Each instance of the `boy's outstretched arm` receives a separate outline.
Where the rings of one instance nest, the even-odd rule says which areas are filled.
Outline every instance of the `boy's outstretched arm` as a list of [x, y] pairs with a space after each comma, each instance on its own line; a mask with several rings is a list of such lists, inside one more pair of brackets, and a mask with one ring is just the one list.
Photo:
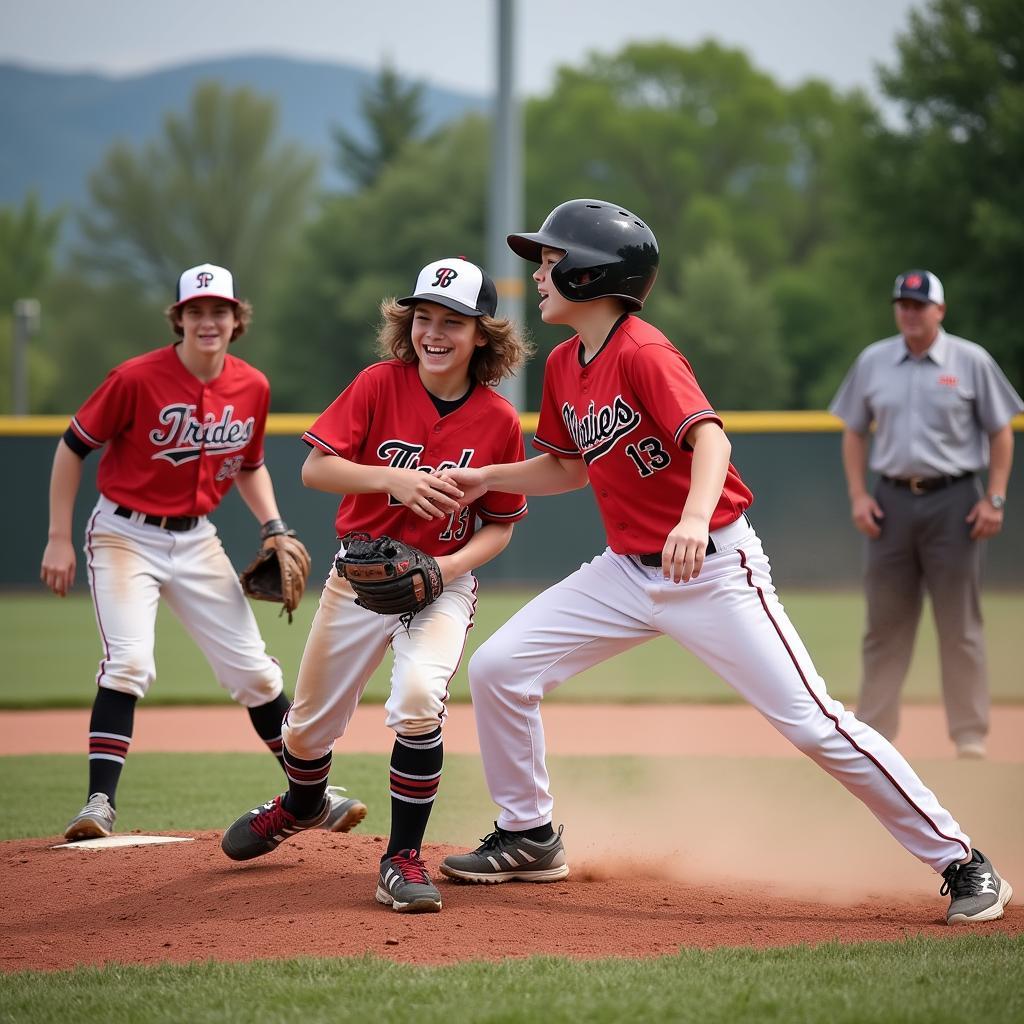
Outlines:
[[588, 476], [586, 466], [582, 459], [561, 459], [546, 453], [521, 462], [497, 464], [479, 468], [447, 469], [440, 474], [440, 478], [454, 483], [463, 491], [462, 504], [467, 506], [488, 491], [497, 491], [535, 496], [553, 495], [580, 489], [588, 484]]

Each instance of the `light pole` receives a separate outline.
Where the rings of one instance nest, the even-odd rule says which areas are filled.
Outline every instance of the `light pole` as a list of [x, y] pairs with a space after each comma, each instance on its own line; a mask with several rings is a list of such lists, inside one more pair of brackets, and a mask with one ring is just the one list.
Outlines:
[[13, 306], [14, 324], [12, 360], [12, 411], [14, 415], [27, 415], [29, 411], [28, 363], [28, 346], [30, 338], [38, 332], [40, 321], [40, 302], [33, 298], [23, 298], [15, 301]]
[[[522, 132], [519, 106], [515, 96], [514, 77], [515, 31], [515, 0], [496, 0], [497, 16], [497, 63], [487, 235], [488, 268], [494, 277], [498, 296], [498, 315], [523, 323], [524, 293], [521, 263], [506, 245], [506, 234], [523, 229]], [[525, 403], [525, 370], [503, 381], [498, 389], [521, 413]]]

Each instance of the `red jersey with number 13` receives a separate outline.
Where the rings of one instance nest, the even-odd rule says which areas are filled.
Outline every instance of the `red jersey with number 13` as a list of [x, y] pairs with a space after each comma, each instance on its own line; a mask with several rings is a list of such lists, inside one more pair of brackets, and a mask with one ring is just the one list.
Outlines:
[[72, 419], [70, 427], [75, 436], [91, 449], [107, 445], [98, 467], [97, 486], [102, 494], [116, 503], [150, 515], [201, 516], [216, 508], [240, 471], [258, 469], [264, 462], [264, 434], [271, 392], [266, 377], [244, 361], [228, 354], [220, 376], [204, 384], [182, 364], [174, 344], [128, 360], [113, 369]]
[[[427, 472], [447, 467], [480, 467], [495, 463], [522, 461], [525, 455], [521, 429], [515, 408], [494, 390], [478, 384], [464, 403], [442, 418], [419, 378], [417, 365], [390, 359], [365, 368], [304, 434], [302, 440], [319, 450], [364, 465], [383, 465]], [[341, 501], [335, 523], [339, 538], [352, 531], [366, 531], [372, 536], [389, 535], [415, 546], [433, 556], [449, 554], [462, 548], [474, 533], [476, 516], [491, 522], [515, 522], [527, 513], [525, 495], [488, 491], [468, 508], [448, 517], [424, 520], [386, 493], [348, 495]]]
[[[621, 320], [599, 352], [585, 366], [580, 363], [582, 344], [577, 335], [556, 347], [547, 360], [538, 428], [533, 443], [538, 450], [563, 458], [583, 458], [612, 550], [623, 555], [661, 552], [668, 534], [678, 522], [690, 487], [693, 450], [682, 439], [695, 424], [708, 419], [721, 425], [721, 421], [702, 392], [687, 360], [656, 328], [632, 315]], [[710, 520], [711, 531], [733, 522], [752, 503], [752, 495], [730, 463], [721, 496]]]

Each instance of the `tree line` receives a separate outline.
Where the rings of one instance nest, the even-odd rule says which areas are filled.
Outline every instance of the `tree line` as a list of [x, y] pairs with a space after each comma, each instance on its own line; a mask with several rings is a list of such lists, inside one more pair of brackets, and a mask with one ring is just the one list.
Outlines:
[[[893, 65], [878, 72], [885, 112], [860, 91], [844, 93], [815, 80], [788, 89], [757, 68], [743, 52], [710, 42], [688, 49], [661, 42], [634, 44], [560, 70], [551, 92], [524, 104], [526, 223], [509, 227], [534, 229], [552, 206], [579, 195], [610, 199], [643, 216], [655, 228], [663, 252], [659, 280], [646, 313], [691, 359], [712, 402], [720, 409], [823, 408], [855, 355], [870, 341], [894, 333], [888, 293], [896, 273], [915, 266], [933, 270], [947, 286], [947, 329], [989, 348], [1018, 390], [1024, 390], [1024, 288], [1024, 24], [1017, 0], [932, 0], [910, 14]], [[318, 411], [371, 359], [380, 299], [407, 291], [419, 266], [444, 254], [484, 261], [490, 128], [487, 118], [473, 114], [428, 134], [423, 129], [422, 88], [385, 66], [361, 103], [368, 134], [335, 129], [335, 155], [351, 186], [344, 193], [317, 193], [317, 160], [280, 140], [274, 99], [211, 82], [198, 87], [187, 110], [168, 114], [160, 132], [145, 147], [114, 146], [91, 175], [86, 208], [46, 214], [31, 195], [20, 207], [0, 208], [0, 396], [0, 412], [10, 408], [11, 303], [28, 294], [43, 300], [43, 328], [30, 353], [31, 411], [63, 413], [76, 407], [112, 364], [169, 339], [160, 316], [181, 269], [205, 260], [229, 266], [257, 315], [239, 353], [269, 373], [276, 411]], [[527, 373], [527, 405], [536, 409], [545, 355], [564, 335], [541, 324], [529, 299], [526, 322], [539, 350]], [[62, 221], [75, 221], [77, 240], [69, 257], [56, 258]]]

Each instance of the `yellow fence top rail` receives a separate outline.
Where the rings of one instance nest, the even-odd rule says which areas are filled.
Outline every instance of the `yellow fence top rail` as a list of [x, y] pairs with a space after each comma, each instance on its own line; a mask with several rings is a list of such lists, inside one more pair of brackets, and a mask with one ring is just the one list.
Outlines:
[[[727, 431], [731, 433], [821, 433], [842, 431], [842, 422], [826, 411], [725, 411], [720, 413]], [[0, 415], [0, 437], [33, 436], [61, 436], [69, 425], [70, 415], [26, 416]], [[290, 435], [298, 437], [317, 419], [318, 413], [275, 413], [268, 417], [267, 435]], [[536, 429], [539, 415], [533, 411], [519, 414], [524, 433], [533, 433]], [[1015, 432], [1024, 432], [1024, 415], [1017, 415], [1012, 422]]]

